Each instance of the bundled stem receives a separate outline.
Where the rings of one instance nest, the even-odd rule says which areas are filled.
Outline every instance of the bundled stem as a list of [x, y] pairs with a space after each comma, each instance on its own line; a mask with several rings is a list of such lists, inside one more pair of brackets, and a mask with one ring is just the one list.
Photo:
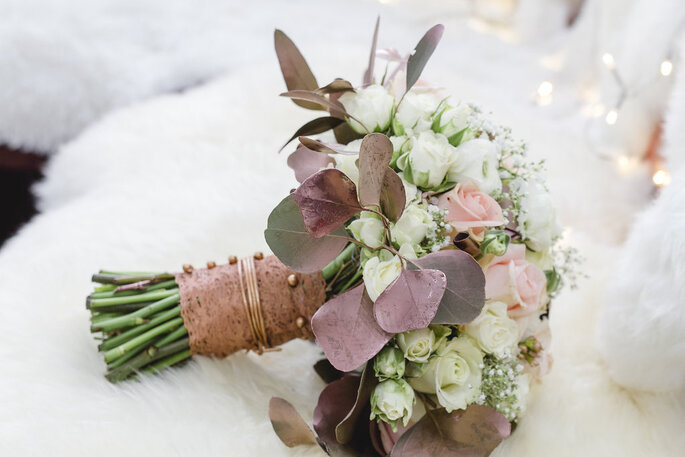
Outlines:
[[[91, 278], [98, 284], [86, 300], [86, 306], [91, 312], [91, 333], [102, 333], [97, 339], [102, 340], [97, 349], [103, 353], [107, 368], [106, 378], [113, 383], [136, 377], [138, 373], [154, 373], [187, 360], [191, 357], [188, 334], [181, 313], [179, 289], [172, 274], [165, 273], [100, 271]], [[327, 297], [340, 293], [356, 285], [362, 279], [359, 267], [359, 249], [350, 243], [337, 258], [321, 271], [326, 283]]]

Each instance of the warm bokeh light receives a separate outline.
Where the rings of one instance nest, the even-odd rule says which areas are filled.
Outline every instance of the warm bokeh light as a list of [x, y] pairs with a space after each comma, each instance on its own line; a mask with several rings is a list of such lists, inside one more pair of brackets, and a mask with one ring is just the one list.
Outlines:
[[673, 65], [672, 61], [667, 59], [667, 60], [662, 61], [660, 67], [660, 71], [663, 76], [668, 76], [672, 73], [673, 69]]
[[610, 69], [614, 69], [616, 65], [615, 62], [613, 55], [607, 52], [607, 53], [603, 53], [602, 60], [606, 67]]
[[660, 187], [667, 186], [671, 181], [670, 175], [667, 171], [663, 169], [659, 169], [653, 175], [652, 179], [655, 185]]
[[618, 112], [616, 109], [612, 109], [612, 110], [608, 112], [605, 118], [605, 120], [608, 125], [612, 125], [616, 124], [618, 117]]

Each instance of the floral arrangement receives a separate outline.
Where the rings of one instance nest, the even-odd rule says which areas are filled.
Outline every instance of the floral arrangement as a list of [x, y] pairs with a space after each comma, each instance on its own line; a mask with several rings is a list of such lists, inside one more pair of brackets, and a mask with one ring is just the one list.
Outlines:
[[[477, 106], [451, 100], [418, 79], [443, 32], [441, 24], [429, 30], [406, 60], [395, 51], [376, 51], [377, 24], [369, 67], [359, 88], [340, 78], [321, 88], [293, 43], [277, 32], [277, 50], [289, 92], [283, 93], [306, 108], [329, 110], [330, 116], [318, 118], [297, 130], [298, 147], [288, 159], [301, 185], [275, 208], [269, 219], [266, 238], [277, 258], [296, 271], [311, 272], [323, 267], [350, 243], [360, 248], [359, 268], [342, 292], [329, 299], [312, 317], [312, 330], [337, 376], [323, 391], [313, 417], [317, 440], [330, 455], [369, 455], [371, 447], [381, 455], [487, 455], [506, 436], [524, 411], [530, 383], [546, 373], [550, 366], [548, 313], [550, 298], [560, 289], [564, 265], [554, 268], [554, 248], [561, 231], [550, 198], [540, 175], [541, 164], [527, 162], [525, 145], [513, 139], [510, 131], [491, 122]], [[287, 445], [312, 441], [311, 433], [285, 399], [272, 399], [271, 408], [273, 427]], [[374, 80], [374, 61], [377, 53], [389, 61], [382, 79]], [[335, 144], [307, 137], [333, 128]]]
[[[287, 159], [300, 185], [271, 212], [264, 235], [275, 256], [230, 257], [226, 265], [208, 262], [205, 269], [187, 265], [177, 274], [101, 271], [92, 278], [100, 284], [87, 299], [92, 333], [99, 333], [109, 381], [116, 382], [176, 365], [195, 355], [226, 356], [242, 349], [262, 352], [296, 338], [315, 339], [327, 357], [314, 367], [327, 383], [314, 410], [313, 432], [286, 399], [272, 398], [268, 412], [277, 435], [289, 446], [317, 442], [329, 455], [356, 456], [489, 455], [524, 413], [529, 385], [547, 372], [551, 365], [548, 317], [550, 301], [565, 282], [573, 282], [572, 253], [556, 246], [561, 230], [541, 174], [542, 164], [527, 161], [525, 144], [512, 138], [510, 130], [491, 122], [478, 106], [454, 101], [419, 78], [443, 33], [441, 24], [430, 29], [406, 59], [395, 50], [377, 50], [377, 21], [368, 66], [360, 87], [341, 78], [321, 87], [298, 49], [282, 31], [275, 31], [275, 47], [288, 91], [282, 94], [302, 107], [326, 113], [300, 127], [284, 146], [297, 139], [298, 145]], [[374, 69], [378, 57], [387, 61], [382, 77], [377, 78]]]

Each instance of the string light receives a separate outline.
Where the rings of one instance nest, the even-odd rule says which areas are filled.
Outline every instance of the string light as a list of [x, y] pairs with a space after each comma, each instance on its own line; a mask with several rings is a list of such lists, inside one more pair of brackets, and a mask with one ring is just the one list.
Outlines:
[[602, 57], [602, 60], [606, 67], [611, 70], [615, 69], [616, 65], [615, 60], [612, 54], [605, 52]]
[[543, 106], [551, 104], [552, 100], [552, 96], [554, 89], [553, 85], [550, 81], [544, 80], [546, 81], [541, 82], [537, 89], [536, 93], [537, 95], [536, 100], [538, 105]]
[[660, 65], [660, 73], [664, 76], [670, 76], [673, 70], [673, 64], [671, 60], [669, 59], [665, 59], [667, 60], [662, 61]]
[[659, 169], [653, 174], [652, 179], [654, 183], [657, 187], [662, 187], [666, 186], [670, 184], [671, 180], [670, 174], [664, 169]]
[[615, 125], [617, 121], [618, 117], [618, 110], [616, 109], [611, 109], [607, 114], [605, 118], [605, 122], [609, 125]]

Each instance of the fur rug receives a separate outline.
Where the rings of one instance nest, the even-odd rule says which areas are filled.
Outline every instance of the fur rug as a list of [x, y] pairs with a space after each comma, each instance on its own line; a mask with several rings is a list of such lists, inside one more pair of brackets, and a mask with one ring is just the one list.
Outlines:
[[[310, 366], [321, 354], [315, 346], [298, 340], [285, 346], [282, 352], [261, 356], [237, 354], [225, 360], [196, 359], [182, 368], [113, 387], [101, 376], [104, 366], [89, 332], [84, 300], [91, 287], [89, 276], [99, 268], [176, 270], [185, 262], [224, 261], [229, 254], [244, 255], [266, 248], [262, 232], [268, 212], [295, 182], [277, 148], [310, 114], [275, 96], [283, 88], [274, 58], [268, 65], [254, 64], [235, 71], [220, 80], [185, 93], [169, 95], [111, 113], [52, 158], [44, 180], [36, 190], [42, 212], [0, 251], [0, 422], [0, 455], [85, 455], [322, 456], [316, 447], [288, 450], [275, 437], [267, 418], [268, 397], [276, 395], [290, 399], [309, 420], [321, 383]], [[552, 115], [528, 104], [530, 82], [538, 80], [537, 53], [507, 46], [465, 30], [449, 29], [425, 75], [459, 98], [477, 101], [530, 143], [532, 157], [548, 159], [549, 181], [567, 230], [566, 241], [578, 247], [588, 260], [583, 268], [591, 274], [578, 291], [566, 291], [555, 303], [551, 318], [555, 370], [535, 389], [533, 403], [515, 433], [492, 455], [542, 457], [679, 456], [685, 443], [681, 428], [685, 412], [682, 395], [637, 393], [614, 384], [594, 342], [594, 332], [605, 283], [632, 218], [648, 199], [648, 181], [643, 173], [627, 177], [586, 149], [579, 116]], [[339, 75], [361, 75], [369, 31], [365, 30], [333, 30], [323, 41], [343, 44], [342, 34], [355, 44], [337, 46], [335, 55], [315, 41], [301, 46], [321, 82]], [[385, 27], [382, 45], [411, 46], [424, 28], [421, 18], [408, 28]], [[296, 39], [310, 35], [295, 27], [285, 28]], [[480, 62], [465, 69], [463, 62]]]

